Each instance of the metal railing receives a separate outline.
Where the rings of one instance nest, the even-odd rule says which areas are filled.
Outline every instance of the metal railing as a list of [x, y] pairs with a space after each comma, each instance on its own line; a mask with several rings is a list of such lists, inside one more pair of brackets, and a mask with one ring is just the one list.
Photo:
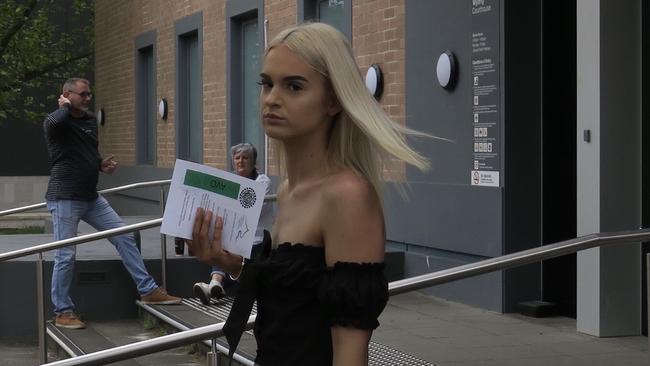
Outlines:
[[[44, 305], [44, 263], [42, 253], [68, 246], [82, 244], [123, 234], [160, 226], [162, 222], [162, 218], [139, 223], [67, 239], [16, 250], [0, 254], [0, 262], [30, 255], [39, 254], [36, 264], [37, 286], [37, 309], [39, 348], [39, 356], [41, 363], [47, 362], [46, 339]], [[171, 184], [171, 179], [136, 183], [97, 191], [101, 194], [109, 194], [131, 189], [160, 186], [160, 200], [161, 216], [164, 215], [166, 196], [164, 186]], [[166, 235], [161, 233], [160, 237], [161, 251], [161, 277], [162, 287], [166, 287]], [[47, 203], [35, 204], [7, 210], [0, 211], [0, 217], [45, 207]], [[269, 195], [264, 198], [264, 202], [272, 202], [276, 201], [276, 195]]]
[[[131, 189], [152, 187], [159, 186], [163, 189], [163, 196], [164, 194], [164, 186], [170, 184], [171, 180], [159, 180], [157, 181], [153, 181], [136, 183], [107, 189], [98, 191], [98, 193], [103, 194], [109, 194]], [[46, 202], [40, 203], [6, 210], [0, 211], [0, 217], [18, 213], [32, 210], [46, 207]]]
[[123, 234], [155, 227], [160, 226], [162, 222], [162, 218], [160, 218], [107, 230], [79, 236], [43, 244], [36, 245], [31, 247], [20, 249], [0, 254], [0, 262], [35, 254], [40, 254], [44, 252], [53, 250], [69, 246], [82, 244]]
[[[645, 241], [650, 240], [650, 228], [631, 231], [593, 234], [544, 246], [490, 259], [393, 282], [389, 283], [389, 292], [391, 296], [407, 292], [500, 270], [512, 268], [539, 261], [553, 258], [600, 246]], [[222, 336], [223, 322], [150, 340], [130, 344], [48, 364], [52, 366], [95, 365], [102, 365], [145, 355], [193, 343], [199, 339], [212, 339]], [[251, 316], [247, 324], [247, 330], [253, 326], [255, 316]]]
[[[55, 242], [48, 244], [56, 244], [49, 246], [46, 244], [6, 253], [0, 256], [0, 261], [11, 259], [33, 254], [38, 254], [38, 258], [36, 263], [37, 279], [37, 297], [39, 352], [39, 358], [43, 364], [47, 361], [45, 322], [43, 291], [44, 285], [43, 257], [42, 252], [71, 245], [75, 245], [124, 233], [128, 233], [142, 229], [161, 225], [156, 223], [150, 226], [133, 228], [127, 231], [122, 229], [134, 227], [133, 225], [92, 234], [85, 236], [68, 239]], [[109, 194], [131, 189], [153, 187], [160, 186], [160, 206], [161, 216], [163, 215], [165, 204], [165, 191], [164, 186], [169, 185], [172, 180], [157, 180], [159, 181], [140, 182], [98, 191], [101, 194]], [[162, 286], [166, 288], [166, 236], [161, 233], [161, 278]], [[7, 210], [0, 211], [0, 217], [37, 209], [46, 207], [46, 202], [25, 206]], [[108, 233], [106, 236], [101, 233]]]
[[405, 279], [389, 283], [389, 293], [393, 295], [441, 284], [500, 270], [512, 268], [539, 261], [553, 258], [600, 246], [645, 241], [650, 240], [650, 229], [639, 229], [639, 230], [592, 234], [564, 241], [489, 259]]

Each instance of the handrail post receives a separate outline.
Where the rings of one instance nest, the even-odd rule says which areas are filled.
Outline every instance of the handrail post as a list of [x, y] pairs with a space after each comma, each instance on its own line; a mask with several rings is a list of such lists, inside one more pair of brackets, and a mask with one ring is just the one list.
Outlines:
[[650, 252], [646, 256], [646, 308], [647, 320], [646, 318], [648, 329], [647, 327], [648, 337], [649, 353], [648, 357], [650, 363]]
[[[161, 233], [161, 263], [161, 269], [162, 287], [167, 289], [166, 276], [166, 263], [167, 259], [166, 250], [166, 234]], [[161, 191], [160, 200], [161, 216], [164, 216], [165, 202], [165, 194], [164, 187], [162, 184], [160, 187]]]
[[207, 366], [218, 366], [219, 364], [219, 354], [216, 345], [216, 338], [211, 339], [211, 351], [207, 353]]
[[41, 364], [47, 363], [47, 353], [46, 338], [45, 325], [44, 302], [44, 269], [43, 254], [39, 252], [36, 264], [36, 278], [37, 282], [36, 287], [37, 295], [37, 312], [39, 353], [39, 360]]

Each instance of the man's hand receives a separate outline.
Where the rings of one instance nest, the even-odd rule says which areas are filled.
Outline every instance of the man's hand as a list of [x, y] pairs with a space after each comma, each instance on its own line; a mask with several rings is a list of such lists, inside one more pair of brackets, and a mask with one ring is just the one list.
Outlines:
[[102, 160], [100, 170], [104, 173], [108, 174], [112, 174], [115, 170], [117, 167], [118, 163], [114, 160], [113, 161], [114, 157], [115, 156], [111, 155]]
[[69, 107], [71, 105], [70, 100], [62, 95], [61, 94], [58, 100], [58, 104], [60, 108], [63, 107], [66, 103]]

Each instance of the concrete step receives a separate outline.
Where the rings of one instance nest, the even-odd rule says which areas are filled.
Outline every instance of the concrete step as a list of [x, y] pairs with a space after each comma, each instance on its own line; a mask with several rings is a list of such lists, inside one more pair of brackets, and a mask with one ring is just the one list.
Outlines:
[[45, 233], [52, 233], [52, 222], [50, 212], [32, 212], [30, 213], [21, 213], [5, 216], [0, 216], [0, 228], [16, 228], [39, 227], [45, 227]]
[[[52, 322], [48, 322], [47, 331], [50, 340], [49, 345], [53, 348], [60, 359], [82, 355], [153, 338], [166, 334], [163, 329], [155, 327], [145, 327], [140, 319], [125, 319], [125, 320], [102, 322], [90, 322], [85, 329], [67, 329], [54, 326]], [[205, 358], [192, 347], [180, 347], [174, 349], [163, 351], [129, 360], [120, 361], [111, 365], [130, 366], [175, 365], [197, 366], [205, 364]]]
[[[146, 323], [155, 323], [160, 325], [165, 324], [170, 331], [183, 331], [217, 323], [223, 322], [227, 319], [234, 298], [230, 297], [226, 297], [219, 300], [212, 300], [211, 304], [207, 306], [202, 304], [198, 299], [192, 298], [183, 299], [182, 305], [149, 305], [137, 302], [138, 306], [142, 309], [142, 314]], [[232, 364], [238, 366], [252, 363], [254, 361], [256, 349], [256, 344], [252, 331], [248, 331], [243, 334]], [[218, 364], [227, 364], [228, 345], [224, 338], [219, 338], [216, 346], [219, 353], [219, 357]], [[211, 341], [207, 340], [198, 345], [206, 350], [211, 349]], [[256, 308], [254, 307], [252, 314], [256, 313]]]

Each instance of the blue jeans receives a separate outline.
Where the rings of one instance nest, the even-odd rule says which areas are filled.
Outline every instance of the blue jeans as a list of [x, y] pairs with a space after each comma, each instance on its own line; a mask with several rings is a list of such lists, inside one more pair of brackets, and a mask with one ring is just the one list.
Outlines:
[[[125, 224], [109, 204], [104, 197], [100, 196], [93, 201], [60, 200], [47, 202], [47, 207], [52, 215], [53, 221], [54, 239], [58, 241], [76, 236], [79, 222], [83, 220], [99, 231], [125, 226]], [[69, 295], [74, 273], [74, 266], [76, 250], [76, 246], [69, 246], [56, 250], [51, 287], [51, 296], [54, 307], [54, 312], [58, 314], [74, 311], [74, 304]], [[115, 246], [121, 257], [123, 264], [134, 280], [140, 295], [147, 295], [156, 289], [157, 285], [146, 269], [141, 255], [137, 249], [133, 234], [124, 234], [109, 238], [110, 242]]]

